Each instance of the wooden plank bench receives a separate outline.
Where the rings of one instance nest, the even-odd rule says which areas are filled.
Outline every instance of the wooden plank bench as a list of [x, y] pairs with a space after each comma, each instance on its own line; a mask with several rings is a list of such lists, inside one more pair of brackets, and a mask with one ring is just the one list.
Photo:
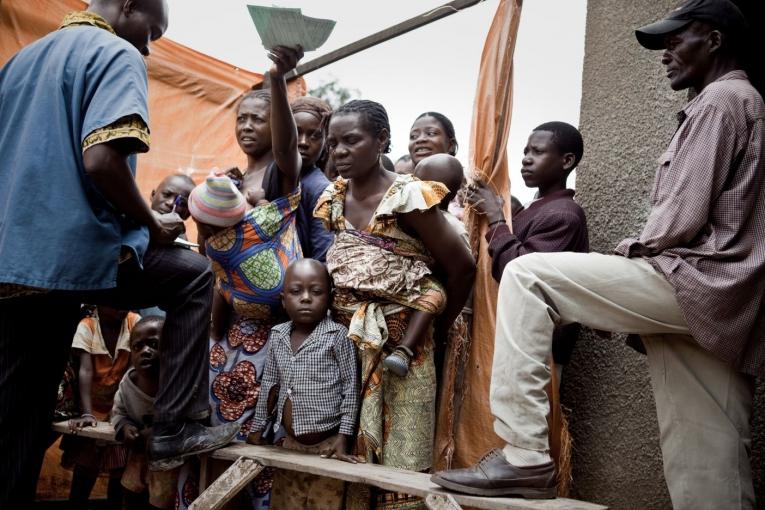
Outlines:
[[[217, 510], [238, 493], [266, 467], [270, 467], [314, 474], [356, 483], [361, 483], [392, 491], [401, 492], [424, 498], [430, 510], [458, 510], [463, 505], [474, 508], [490, 510], [606, 510], [606, 506], [564, 498], [545, 500], [527, 500], [519, 498], [494, 498], [470, 496], [447, 491], [432, 483], [428, 474], [369, 464], [352, 464], [332, 459], [325, 459], [318, 456], [300, 453], [271, 446], [258, 446], [240, 443], [227, 446], [207, 455], [200, 456], [202, 471], [200, 478], [200, 495], [191, 506], [191, 510]], [[79, 436], [115, 442], [113, 428], [109, 423], [99, 422], [96, 427], [87, 427], [78, 432]], [[208, 487], [206, 481], [207, 465], [210, 458], [231, 462], [231, 466]], [[65, 434], [71, 434], [65, 421], [53, 424], [53, 431]]]
[[[102, 440], [103, 441], [113, 443], [120, 443], [115, 438], [115, 431], [111, 424], [107, 422], [97, 422], [96, 427], [86, 427], [82, 429], [75, 434], [81, 437], [85, 437]], [[67, 421], [53, 423], [52, 429], [55, 432], [63, 434], [73, 434], [69, 429]]]
[[[234, 444], [212, 452], [211, 458], [234, 461], [233, 470], [241, 470], [242, 464], [236, 464], [242, 459], [253, 461], [261, 468], [265, 466], [309, 473], [347, 481], [371, 485], [387, 490], [401, 492], [425, 498], [430, 508], [459, 509], [460, 505], [489, 510], [605, 510], [605, 506], [564, 498], [545, 500], [528, 500], [517, 498], [500, 498], [478, 497], [449, 492], [431, 482], [429, 474], [419, 473], [377, 465], [365, 464], [353, 464], [331, 459], [325, 459], [315, 455], [304, 454], [270, 446], [259, 446], [244, 444]], [[198, 508], [209, 509], [211, 500], [201, 499], [209, 491], [219, 494], [215, 481], [207, 490], [200, 495]], [[223, 480], [227, 473], [217, 479]]]

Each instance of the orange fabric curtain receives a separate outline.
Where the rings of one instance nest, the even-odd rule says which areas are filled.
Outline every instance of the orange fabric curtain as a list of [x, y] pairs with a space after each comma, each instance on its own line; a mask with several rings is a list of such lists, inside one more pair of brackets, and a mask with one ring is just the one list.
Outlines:
[[[497, 194], [505, 198], [505, 217], [510, 218], [510, 187], [507, 156], [507, 146], [512, 110], [512, 80], [513, 56], [521, 13], [521, 0], [500, 0], [483, 49], [476, 92], [470, 142], [469, 162], [471, 175], [487, 182]], [[484, 236], [486, 229], [486, 222], [468, 209], [466, 213], [466, 222], [477, 263], [477, 273], [474, 292], [472, 341], [464, 377], [465, 384], [463, 401], [457, 428], [453, 467], [461, 467], [473, 464], [485, 451], [503, 444], [493, 431], [493, 419], [489, 407], [489, 386], [492, 366], [494, 331], [498, 285], [491, 276], [491, 261]]]

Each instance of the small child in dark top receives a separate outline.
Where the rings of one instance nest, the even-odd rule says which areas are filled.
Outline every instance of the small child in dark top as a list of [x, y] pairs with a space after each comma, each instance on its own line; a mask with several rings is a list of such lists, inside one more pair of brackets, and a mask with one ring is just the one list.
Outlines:
[[[313, 259], [299, 259], [288, 266], [285, 276], [282, 297], [283, 306], [291, 321], [272, 327], [269, 343], [269, 351], [261, 384], [261, 394], [270, 398], [259, 398], [248, 442], [262, 444], [262, 436], [270, 411], [269, 404], [276, 400], [276, 418], [273, 430], [283, 427], [287, 435], [282, 446], [288, 449], [319, 454], [323, 457], [332, 457], [355, 464], [360, 459], [347, 453], [351, 445], [359, 406], [359, 385], [355, 346], [347, 337], [347, 329], [331, 320], [327, 314], [331, 296], [331, 279], [324, 265]], [[344, 482], [309, 474], [277, 471], [274, 480], [271, 502], [272, 508], [312, 508], [311, 501], [322, 501], [322, 508], [342, 508]], [[278, 398], [272, 398], [278, 390]]]
[[129, 449], [127, 464], [121, 480], [124, 491], [123, 510], [133, 510], [150, 508], [169, 509], [174, 507], [175, 491], [178, 473], [178, 469], [167, 471], [149, 471], [148, 466], [148, 458], [146, 454], [146, 439], [151, 431], [154, 412], [154, 404], [159, 382], [159, 347], [161, 332], [164, 325], [164, 318], [159, 316], [147, 316], [137, 322], [130, 334], [130, 358], [132, 366], [122, 379], [115, 397], [111, 417], [111, 422], [115, 429], [117, 439], [121, 439]]

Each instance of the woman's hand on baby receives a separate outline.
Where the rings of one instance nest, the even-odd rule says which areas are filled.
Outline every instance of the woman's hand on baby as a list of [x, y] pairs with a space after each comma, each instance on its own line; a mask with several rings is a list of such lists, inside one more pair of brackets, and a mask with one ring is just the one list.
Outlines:
[[335, 458], [339, 460], [355, 464], [365, 462], [362, 458], [347, 453], [348, 449], [348, 436], [341, 434], [339, 434], [333, 444], [325, 448], [320, 453], [321, 458]]
[[297, 66], [297, 62], [303, 58], [304, 53], [302, 48], [298, 47], [297, 49], [284, 46], [276, 46], [269, 51], [268, 56], [274, 63], [269, 72], [271, 78], [281, 79], [289, 72]]
[[171, 245], [181, 234], [185, 232], [185, 226], [182, 219], [177, 213], [173, 212], [163, 214], [153, 211], [155, 220], [155, 224], [150, 227], [150, 237], [152, 242], [161, 245]]
[[97, 421], [95, 417], [88, 414], [86, 414], [78, 418], [70, 419], [68, 423], [70, 432], [76, 433], [86, 427], [94, 427], [97, 425]]

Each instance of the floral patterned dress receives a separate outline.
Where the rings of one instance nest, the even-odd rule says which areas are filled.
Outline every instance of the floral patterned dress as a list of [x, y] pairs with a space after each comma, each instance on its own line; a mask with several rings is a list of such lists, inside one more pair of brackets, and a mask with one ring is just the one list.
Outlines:
[[[207, 239], [206, 254], [211, 259], [218, 289], [235, 311], [235, 317], [222, 341], [210, 341], [209, 390], [212, 409], [211, 421], [213, 425], [236, 422], [242, 425], [237, 440], [244, 441], [249, 432], [257, 401], [260, 395], [260, 384], [268, 350], [266, 346], [271, 328], [278, 323], [283, 315], [280, 296], [286, 269], [291, 262], [303, 256], [296, 231], [296, 214], [300, 201], [299, 186], [293, 193], [249, 210], [241, 222]], [[259, 477], [247, 488], [254, 508], [267, 508], [272, 477], [269, 472]], [[196, 496], [196, 480], [189, 469], [183, 471], [179, 485], [179, 509], [187, 508]]]
[[[442, 310], [446, 300], [444, 289], [431, 275], [432, 258], [420, 240], [407, 234], [398, 224], [396, 215], [436, 207], [448, 191], [439, 183], [420, 181], [410, 175], [400, 175], [389, 188], [378, 206], [368, 227], [362, 230], [350, 225], [343, 215], [347, 181], [339, 177], [330, 185], [319, 200], [314, 215], [336, 234], [336, 239], [327, 256], [327, 266], [333, 279], [335, 291], [332, 308], [337, 320], [349, 327], [349, 336], [356, 344], [361, 361], [362, 404], [355, 451], [369, 462], [416, 471], [425, 471], [432, 467], [436, 389], [432, 331], [412, 358], [408, 375], [402, 378], [385, 371], [381, 362], [403, 338], [412, 312], [419, 309], [435, 315]], [[347, 493], [347, 508], [409, 509], [424, 508], [422, 500], [405, 494], [377, 491], [364, 486], [351, 485]]]

